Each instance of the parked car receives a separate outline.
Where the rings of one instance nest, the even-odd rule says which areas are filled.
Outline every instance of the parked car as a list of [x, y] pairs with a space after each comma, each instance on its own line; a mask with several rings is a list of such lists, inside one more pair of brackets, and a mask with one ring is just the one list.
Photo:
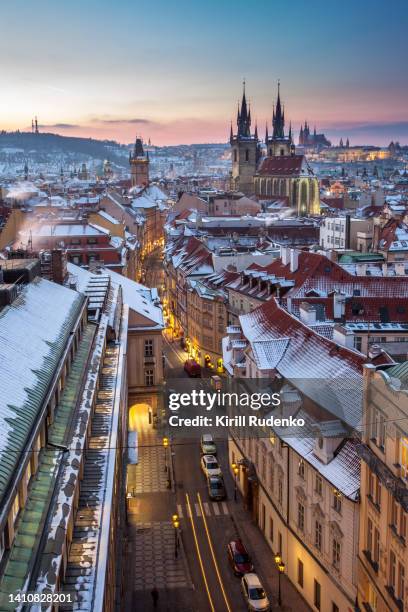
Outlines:
[[241, 577], [245, 574], [252, 573], [254, 569], [250, 556], [247, 551], [244, 545], [240, 539], [229, 542], [227, 547], [228, 559], [231, 566], [235, 574], [236, 575]]
[[266, 612], [270, 610], [270, 604], [268, 598], [256, 573], [249, 573], [242, 576], [241, 583], [242, 591], [249, 610], [255, 612]]
[[224, 482], [222, 476], [209, 476], [207, 479], [207, 484], [209, 496], [211, 500], [217, 501], [225, 499], [226, 493]]
[[213, 476], [221, 476], [222, 473], [216, 458], [212, 455], [203, 455], [201, 459], [201, 467], [206, 477]]
[[184, 365], [184, 369], [190, 377], [201, 377], [201, 367], [195, 360], [191, 359], [190, 359], [186, 361]]
[[216, 445], [211, 434], [203, 434], [201, 437], [201, 451], [203, 455], [215, 455], [217, 454], [217, 450]]

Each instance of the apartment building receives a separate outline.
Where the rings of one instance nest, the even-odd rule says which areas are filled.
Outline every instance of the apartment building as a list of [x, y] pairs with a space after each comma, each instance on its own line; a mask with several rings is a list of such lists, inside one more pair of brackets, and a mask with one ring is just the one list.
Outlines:
[[[17, 605], [10, 600], [10, 595], [20, 592], [65, 593], [65, 603], [82, 609], [114, 610], [120, 594], [120, 546], [124, 517], [120, 499], [123, 491], [124, 453], [127, 417], [127, 373], [126, 363], [128, 310], [122, 303], [121, 292], [106, 284], [103, 300], [99, 286], [89, 289], [88, 296], [36, 276], [29, 284], [0, 284], [1, 305], [0, 322], [2, 341], [0, 348], [0, 374], [2, 389], [0, 404], [0, 420], [2, 433], [0, 445], [0, 609], [15, 610]], [[106, 305], [92, 321], [88, 307], [94, 297]]]
[[248, 314], [240, 316], [239, 325], [228, 327], [228, 335], [223, 342], [224, 364], [229, 375], [236, 379], [277, 383], [281, 391], [282, 405], [273, 415], [302, 417], [306, 423], [300, 429], [277, 427], [258, 430], [249, 428], [233, 430], [229, 445], [229, 459], [239, 465], [238, 482], [246, 503], [271, 549], [271, 563], [275, 554], [281, 554], [289, 578], [312, 608], [324, 612], [353, 611], [357, 594], [356, 561], [358, 546], [358, 511], [360, 476], [360, 463], [353, 431], [362, 420], [362, 356], [319, 335], [282, 308], [272, 299]]
[[406, 610], [408, 603], [407, 565], [408, 557], [406, 546], [407, 537], [408, 495], [407, 481], [408, 475], [408, 361], [397, 365], [377, 368], [369, 364], [364, 366], [364, 424], [362, 440], [359, 451], [362, 460], [361, 477], [360, 532], [358, 559], [358, 601], [361, 608], [378, 612], [394, 612]]

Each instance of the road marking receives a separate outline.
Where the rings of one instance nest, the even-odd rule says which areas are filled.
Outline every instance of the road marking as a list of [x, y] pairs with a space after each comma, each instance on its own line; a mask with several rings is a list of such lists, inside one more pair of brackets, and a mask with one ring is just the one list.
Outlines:
[[222, 506], [224, 514], [227, 515], [229, 514], [228, 507], [226, 502], [222, 502]]
[[193, 534], [194, 539], [198, 557], [201, 570], [206, 590], [211, 610], [211, 612], [215, 612], [214, 604], [213, 603], [209, 589], [207, 580], [200, 551], [197, 537], [193, 518], [191, 509], [190, 500], [188, 495], [186, 492], [186, 499], [190, 517]]
[[197, 517], [201, 517], [202, 513], [201, 512], [200, 505], [197, 503], [195, 503], [195, 508]]
[[203, 503], [203, 504], [205, 512], [205, 513], [207, 516], [211, 516], [210, 507], [209, 509], [209, 504], [206, 502]]
[[181, 504], [177, 504], [177, 509], [179, 517], [179, 518], [183, 518], [183, 508]]
[[220, 514], [220, 510], [217, 502], [213, 502], [213, 507], [215, 515], [219, 515]]
[[[210, 549], [214, 565], [218, 579], [224, 599], [228, 612], [232, 612], [225, 590], [221, 577], [218, 566], [213, 547], [211, 538], [209, 532], [206, 518], [203, 512], [203, 520], [208, 542]], [[198, 502], [202, 510], [202, 503], [200, 493], [197, 494]]]

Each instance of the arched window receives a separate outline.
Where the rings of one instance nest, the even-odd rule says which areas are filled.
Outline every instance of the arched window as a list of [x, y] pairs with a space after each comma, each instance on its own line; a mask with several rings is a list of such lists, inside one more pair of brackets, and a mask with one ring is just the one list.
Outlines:
[[249, 160], [249, 151], [247, 148], [245, 151], [245, 161], [248, 162]]
[[306, 181], [303, 181], [301, 187], [301, 211], [303, 212], [307, 210], [308, 200], [308, 186]]

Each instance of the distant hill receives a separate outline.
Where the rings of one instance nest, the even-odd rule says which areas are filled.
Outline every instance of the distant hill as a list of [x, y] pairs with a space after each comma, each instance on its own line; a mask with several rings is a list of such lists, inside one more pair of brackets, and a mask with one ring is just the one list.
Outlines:
[[[72, 156], [82, 156], [103, 159], [108, 158], [119, 165], [125, 166], [128, 162], [128, 148], [112, 140], [98, 140], [90, 138], [86, 138], [63, 136], [51, 133], [13, 132], [8, 132], [2, 131], [0, 134], [0, 152], [10, 150], [10, 153], [19, 153], [28, 157], [31, 157], [37, 153], [40, 156], [54, 154]], [[20, 151], [13, 151], [16, 149]]]

